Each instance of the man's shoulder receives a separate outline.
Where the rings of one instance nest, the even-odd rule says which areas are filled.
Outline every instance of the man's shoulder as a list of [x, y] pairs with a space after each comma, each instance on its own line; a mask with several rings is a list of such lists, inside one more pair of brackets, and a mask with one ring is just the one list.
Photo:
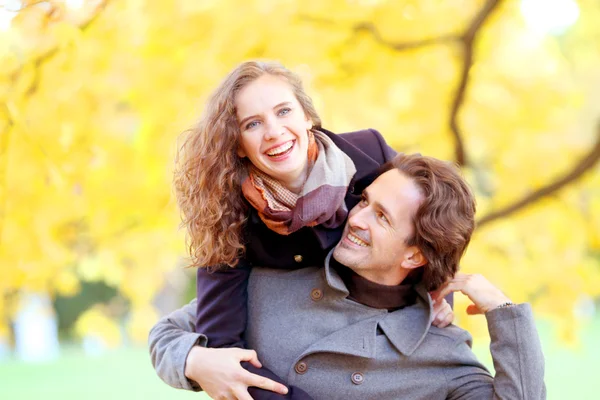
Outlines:
[[467, 331], [455, 325], [452, 324], [448, 326], [443, 328], [439, 328], [433, 325], [430, 328], [428, 332], [428, 337], [432, 340], [443, 345], [452, 346], [457, 344], [466, 342], [470, 348], [472, 344], [472, 338], [471, 334]]
[[322, 269], [322, 267], [308, 267], [291, 270], [285, 269], [264, 267], [260, 266], [256, 266], [252, 268], [251, 275], [252, 276], [269, 277], [275, 279], [287, 279], [291, 278], [306, 279], [314, 279], [319, 273]]
[[262, 289], [267, 288], [271, 291], [282, 289], [280, 290], [292, 291], [301, 287], [318, 284], [324, 280], [323, 267], [308, 267], [292, 270], [263, 267], [253, 267], [249, 279], [249, 287]]

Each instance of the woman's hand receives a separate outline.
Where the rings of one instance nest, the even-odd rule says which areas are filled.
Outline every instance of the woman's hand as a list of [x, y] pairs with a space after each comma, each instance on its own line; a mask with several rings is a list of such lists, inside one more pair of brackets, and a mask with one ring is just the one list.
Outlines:
[[434, 318], [432, 324], [433, 325], [439, 328], [443, 328], [451, 324], [454, 320], [454, 314], [452, 309], [446, 300], [442, 297], [441, 301], [433, 301], [433, 310]]
[[236, 348], [207, 348], [199, 346], [193, 346], [186, 359], [185, 376], [189, 379], [197, 382], [210, 397], [215, 400], [252, 400], [247, 388], [251, 386], [279, 393], [283, 395], [287, 394], [288, 390], [285, 386], [270, 379], [246, 371], [239, 363], [246, 361], [258, 368], [262, 367], [255, 351]]

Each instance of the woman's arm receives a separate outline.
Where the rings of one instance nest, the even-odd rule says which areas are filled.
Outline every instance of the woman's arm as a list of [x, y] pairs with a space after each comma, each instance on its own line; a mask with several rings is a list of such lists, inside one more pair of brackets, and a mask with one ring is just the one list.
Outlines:
[[197, 268], [197, 303], [195, 313], [195, 331], [203, 333], [207, 338], [206, 346], [218, 348], [223, 347], [246, 347], [243, 336], [247, 323], [247, 287], [250, 269], [245, 260], [241, 260], [237, 268], [228, 268], [211, 272], [205, 268]]
[[[261, 365], [254, 350], [241, 350], [247, 346], [243, 337], [247, 322], [247, 286], [251, 269], [243, 258], [236, 268], [227, 268], [211, 272], [203, 268], [197, 270], [197, 297], [195, 330], [202, 333], [208, 340], [204, 345], [211, 348], [194, 347], [187, 361], [185, 372], [187, 377], [200, 383], [204, 390], [216, 398], [221, 398], [218, 394], [227, 396], [233, 393], [240, 399], [250, 394], [254, 400], [287, 399], [312, 399], [306, 393], [295, 387], [290, 387], [288, 392], [282, 379]], [[206, 359], [214, 359], [213, 363], [209, 365], [200, 361]], [[244, 370], [240, 370], [240, 361], [242, 366]], [[285, 397], [280, 394], [289, 393]], [[224, 350], [230, 350], [227, 354]]]
[[[198, 391], [204, 389], [212, 398], [252, 399], [248, 393], [248, 387], [255, 398], [288, 398], [280, 395], [288, 392], [287, 388], [281, 383], [247, 371], [239, 363], [247, 363], [248, 369], [273, 378], [277, 377], [266, 369], [262, 368], [255, 351], [236, 348], [213, 349], [204, 347], [207, 341], [206, 335], [193, 332], [196, 306], [195, 299], [187, 305], [162, 318], [151, 330], [149, 336], [149, 343], [152, 363], [159, 377], [166, 383], [175, 388]], [[255, 392], [262, 397], [254, 396]]]
[[248, 399], [260, 399], [264, 400], [277, 399], [312, 400], [310, 396], [298, 388], [291, 386], [287, 391], [282, 380], [266, 368], [262, 368], [255, 351], [236, 348], [226, 348], [218, 349], [206, 348], [207, 339], [205, 335], [193, 332], [196, 306], [195, 298], [192, 302], [158, 321], [149, 333], [149, 343], [152, 363], [160, 378], [174, 388], [198, 391], [204, 389], [212, 398]]

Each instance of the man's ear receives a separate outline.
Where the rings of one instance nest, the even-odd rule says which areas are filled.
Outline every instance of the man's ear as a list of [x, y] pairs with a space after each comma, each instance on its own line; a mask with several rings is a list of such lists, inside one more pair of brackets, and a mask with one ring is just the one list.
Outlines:
[[427, 263], [427, 260], [423, 254], [420, 249], [415, 246], [411, 246], [405, 251], [403, 260], [402, 261], [401, 266], [406, 269], [414, 269], [422, 266]]

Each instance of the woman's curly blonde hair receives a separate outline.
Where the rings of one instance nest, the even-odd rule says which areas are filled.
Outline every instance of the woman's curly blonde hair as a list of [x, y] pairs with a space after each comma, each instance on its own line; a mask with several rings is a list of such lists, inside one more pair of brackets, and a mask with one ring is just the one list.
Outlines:
[[226, 266], [235, 267], [239, 258], [245, 254], [245, 247], [242, 230], [247, 217], [247, 204], [242, 196], [241, 185], [246, 169], [244, 161], [237, 156], [240, 132], [236, 115], [235, 98], [238, 92], [248, 84], [266, 74], [280, 77], [288, 82], [305, 113], [312, 121], [315, 128], [319, 128], [321, 123], [311, 99], [304, 90], [300, 77], [276, 62], [256, 61], [249, 61], [241, 64], [230, 73], [212, 94], [207, 103], [199, 123], [182, 134], [183, 143], [177, 152], [174, 184], [177, 200], [182, 216], [182, 225], [187, 228], [189, 253], [191, 257], [190, 267]]

